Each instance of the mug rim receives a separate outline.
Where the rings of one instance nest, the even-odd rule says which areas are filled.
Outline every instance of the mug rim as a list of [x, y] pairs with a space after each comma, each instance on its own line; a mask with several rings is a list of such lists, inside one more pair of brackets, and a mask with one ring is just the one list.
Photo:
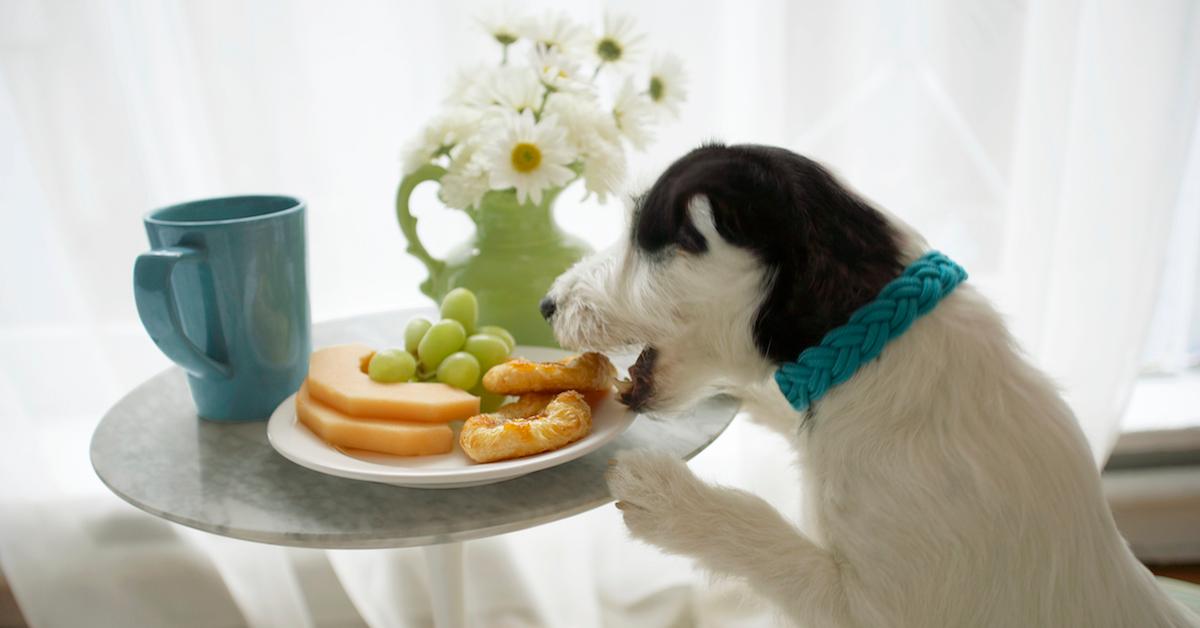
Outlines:
[[[246, 194], [198, 199], [168, 205], [148, 211], [143, 217], [145, 223], [149, 224], [167, 226], [215, 226], [245, 223], [252, 223], [301, 211], [306, 207], [306, 202], [301, 198], [289, 195], [269, 194]], [[159, 214], [190, 205], [227, 201], [248, 200], [267, 200], [274, 199], [289, 201], [290, 205], [285, 208], [254, 215], [237, 218], [229, 218], [206, 220], [176, 220], [157, 218]]]

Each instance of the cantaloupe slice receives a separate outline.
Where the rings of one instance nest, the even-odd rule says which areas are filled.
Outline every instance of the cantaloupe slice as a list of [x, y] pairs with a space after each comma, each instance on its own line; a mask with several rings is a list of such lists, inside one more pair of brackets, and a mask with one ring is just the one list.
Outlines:
[[296, 417], [315, 434], [323, 440], [335, 446], [402, 456], [414, 456], [442, 454], [452, 450], [454, 437], [451, 428], [446, 424], [418, 423], [386, 420], [361, 419], [348, 416], [322, 404], [311, 397], [306, 384], [302, 384], [295, 398]]
[[382, 383], [371, 380], [365, 372], [364, 366], [374, 352], [371, 348], [361, 344], [346, 344], [320, 349], [311, 354], [307, 383], [308, 390], [312, 398], [350, 417], [440, 423], [467, 418], [479, 414], [480, 398], [442, 383]]

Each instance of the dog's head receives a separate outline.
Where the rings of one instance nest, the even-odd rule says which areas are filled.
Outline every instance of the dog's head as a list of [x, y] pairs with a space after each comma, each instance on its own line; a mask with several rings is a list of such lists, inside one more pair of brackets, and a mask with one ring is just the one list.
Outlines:
[[638, 409], [674, 411], [694, 402], [701, 389], [711, 385], [747, 383], [767, 377], [776, 364], [793, 359], [870, 299], [903, 269], [899, 234], [893, 222], [844, 187], [818, 163], [778, 147], [705, 145], [674, 162], [634, 204], [629, 236], [612, 248], [586, 258], [559, 277], [541, 304], [559, 342], [567, 348], [602, 350], [645, 346], [640, 358], [631, 370], [632, 386], [622, 392], [625, 402]]

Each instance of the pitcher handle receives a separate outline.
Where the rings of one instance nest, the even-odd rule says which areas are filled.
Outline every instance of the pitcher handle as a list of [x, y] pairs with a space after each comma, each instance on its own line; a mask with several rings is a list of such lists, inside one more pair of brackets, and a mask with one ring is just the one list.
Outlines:
[[426, 164], [404, 177], [400, 184], [397, 194], [396, 203], [397, 216], [400, 227], [407, 240], [407, 252], [415, 257], [425, 265], [429, 274], [428, 278], [419, 285], [420, 290], [429, 297], [436, 299], [440, 296], [436, 294], [434, 288], [441, 284], [445, 262], [432, 257], [420, 241], [417, 231], [417, 219], [412, 215], [409, 205], [411, 194], [418, 185], [426, 181], [439, 181], [447, 170], [434, 164]]
[[175, 246], [156, 249], [138, 256], [134, 270], [134, 292], [137, 309], [142, 322], [152, 339], [169, 358], [197, 377], [227, 378], [232, 376], [232, 369], [228, 364], [215, 360], [194, 344], [184, 333], [172, 285], [172, 272], [176, 265], [182, 262], [203, 263], [206, 257], [205, 250], [186, 246]]

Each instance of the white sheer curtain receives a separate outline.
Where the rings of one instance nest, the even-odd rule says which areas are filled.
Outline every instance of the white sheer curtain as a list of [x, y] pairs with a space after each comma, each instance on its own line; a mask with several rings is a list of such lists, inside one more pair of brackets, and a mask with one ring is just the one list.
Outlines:
[[[427, 621], [419, 556], [412, 551], [330, 552], [288, 550], [225, 540], [162, 523], [123, 504], [98, 484], [87, 461], [89, 432], [105, 409], [130, 387], [168, 364], [140, 328], [130, 296], [131, 262], [146, 247], [139, 216], [152, 207], [189, 198], [241, 192], [288, 192], [310, 200], [310, 287], [316, 320], [420, 303], [418, 265], [406, 257], [391, 208], [401, 143], [436, 110], [450, 69], [495, 55], [472, 21], [484, 3], [5, 0], [0, 3], [0, 212], [0, 564], [33, 625], [295, 626], [420, 625]], [[860, 190], [922, 229], [932, 243], [961, 261], [1004, 310], [1032, 357], [1062, 383], [1100, 459], [1105, 456], [1142, 349], [1173, 219], [1196, 190], [1184, 167], [1200, 113], [1200, 8], [1183, 0], [1140, 3], [1070, 0], [1052, 3], [728, 2], [635, 3], [631, 0], [609, 6], [636, 15], [654, 47], [683, 55], [691, 78], [685, 112], [633, 166], [641, 178], [707, 137], [781, 144], [827, 162]], [[769, 625], [772, 617], [729, 585], [710, 585], [685, 562], [628, 541], [612, 508], [469, 546], [471, 613], [496, 625]], [[764, 494], [788, 513], [798, 508], [785, 445], [741, 421], [693, 464], [705, 476]], [[621, 232], [620, 209], [576, 203], [568, 193], [559, 221], [601, 247]], [[470, 224], [423, 193], [422, 227], [436, 250], [446, 250]], [[591, 1], [566, 5], [574, 16], [596, 24], [604, 7]]]

